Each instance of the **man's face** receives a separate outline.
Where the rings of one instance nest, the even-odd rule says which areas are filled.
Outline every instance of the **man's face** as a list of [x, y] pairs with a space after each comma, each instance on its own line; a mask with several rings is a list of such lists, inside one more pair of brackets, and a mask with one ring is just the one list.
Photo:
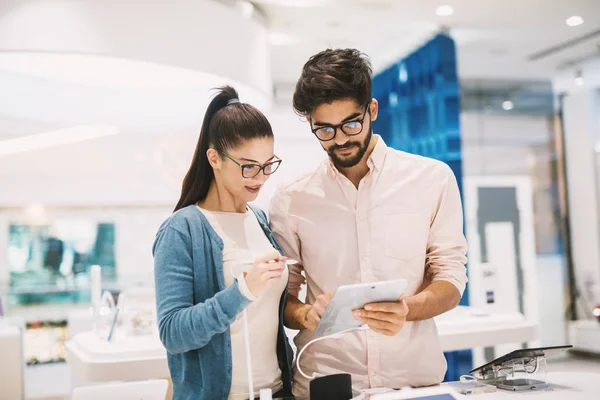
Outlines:
[[377, 113], [377, 103], [374, 99], [367, 105], [360, 105], [353, 99], [335, 100], [329, 104], [323, 104], [316, 108], [312, 114], [307, 118], [311, 125], [311, 129], [319, 139], [329, 139], [335, 134], [332, 140], [320, 140], [322, 147], [328, 154], [335, 166], [341, 168], [349, 168], [358, 164], [364, 156], [370, 143], [372, 135], [371, 121], [376, 119]]

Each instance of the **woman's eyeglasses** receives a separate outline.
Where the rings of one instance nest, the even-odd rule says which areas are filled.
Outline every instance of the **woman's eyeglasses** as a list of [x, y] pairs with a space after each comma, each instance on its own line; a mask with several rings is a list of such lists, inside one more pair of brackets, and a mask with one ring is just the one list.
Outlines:
[[279, 167], [282, 161], [281, 159], [277, 159], [273, 161], [267, 163], [263, 165], [252, 163], [247, 164], [243, 164], [239, 162], [224, 152], [220, 150], [218, 150], [220, 154], [224, 156], [232, 161], [236, 164], [241, 167], [242, 175], [245, 178], [252, 178], [258, 175], [262, 170], [265, 175], [270, 175], [274, 173]]

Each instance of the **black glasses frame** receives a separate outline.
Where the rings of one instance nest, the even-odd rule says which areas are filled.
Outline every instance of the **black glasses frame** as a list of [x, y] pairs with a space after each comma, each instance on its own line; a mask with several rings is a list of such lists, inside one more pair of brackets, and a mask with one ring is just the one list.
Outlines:
[[[262, 165], [255, 163], [243, 164], [239, 162], [226, 153], [220, 150], [217, 150], [220, 154], [231, 160], [241, 168], [242, 177], [247, 178], [252, 178], [258, 175], [262, 171], [265, 176], [271, 175], [276, 172], [280, 165], [283, 160], [279, 159], [275, 160]], [[256, 173], [251, 175], [246, 176], [245, 173], [247, 167], [259, 167]], [[265, 168], [270, 166], [274, 166], [274, 169], [270, 173], [266, 173]]]
[[[311, 132], [316, 136], [318, 140], [324, 142], [333, 140], [337, 136], [338, 128], [347, 136], [355, 136], [361, 134], [364, 128], [364, 121], [366, 118], [367, 113], [370, 113], [370, 101], [366, 106], [366, 108], [362, 118], [358, 120], [347, 121], [341, 124], [335, 125], [328, 125], [315, 128], [312, 127], [312, 117], [310, 122], [311, 126]], [[347, 133], [344, 129], [344, 125], [353, 122], [358, 122], [361, 126], [360, 131], [351, 134]], [[320, 129], [324, 128], [333, 128], [334, 132], [333, 136], [329, 139], [321, 139], [317, 133]]]

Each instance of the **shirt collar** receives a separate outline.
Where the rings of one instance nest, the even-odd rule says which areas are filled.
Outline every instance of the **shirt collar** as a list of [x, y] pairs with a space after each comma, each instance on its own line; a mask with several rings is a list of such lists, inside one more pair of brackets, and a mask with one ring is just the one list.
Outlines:
[[377, 142], [372, 152], [367, 161], [367, 165], [368, 165], [370, 169], [374, 169], [381, 172], [384, 163], [386, 154], [387, 146], [381, 136], [374, 134], [372, 140], [376, 138]]

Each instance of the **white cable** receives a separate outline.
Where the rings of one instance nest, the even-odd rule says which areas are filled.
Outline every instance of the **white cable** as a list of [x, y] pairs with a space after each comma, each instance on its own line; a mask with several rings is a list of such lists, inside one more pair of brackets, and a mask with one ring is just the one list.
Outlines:
[[249, 331], [247, 313], [245, 308], [243, 311], [243, 319], [245, 339], [245, 346], [247, 362], [248, 383], [249, 393], [249, 399], [254, 399], [255, 397], [254, 387], [253, 380], [253, 374], [251, 358], [250, 343]]
[[[244, 308], [242, 315], [244, 329], [245, 345], [246, 358], [248, 383], [249, 399], [253, 399], [256, 397], [255, 395], [253, 379], [253, 373], [251, 357], [250, 339], [247, 312]], [[295, 260], [286, 260], [284, 264], [289, 265], [295, 264], [298, 262]], [[230, 268], [231, 275], [235, 278], [233, 271], [233, 264]], [[249, 264], [253, 264], [255, 262], [250, 260]]]
[[467, 383], [471, 382], [479, 380], [478, 379], [478, 378], [472, 375], [461, 375], [459, 379], [460, 382], [463, 383]]
[[[247, 314], [247, 310], [245, 307], [242, 313], [243, 324], [244, 330], [244, 335], [246, 359], [247, 373], [248, 383], [249, 399], [254, 399], [255, 397], [253, 378], [253, 373], [251, 357], [250, 341], [248, 321]], [[235, 275], [233, 271], [233, 264], [230, 268], [230, 272], [233, 279], [235, 279]]]
[[296, 366], [298, 370], [302, 376], [309, 380], [324, 376], [326, 376], [316, 372], [311, 376], [306, 375], [302, 370], [300, 366], [300, 360], [301, 356], [306, 349], [311, 345], [319, 341], [330, 338], [337, 339], [341, 338], [344, 334], [355, 331], [364, 331], [369, 329], [368, 325], [364, 325], [358, 328], [352, 328], [344, 330], [338, 333], [317, 338], [310, 341], [301, 349], [296, 360]]

